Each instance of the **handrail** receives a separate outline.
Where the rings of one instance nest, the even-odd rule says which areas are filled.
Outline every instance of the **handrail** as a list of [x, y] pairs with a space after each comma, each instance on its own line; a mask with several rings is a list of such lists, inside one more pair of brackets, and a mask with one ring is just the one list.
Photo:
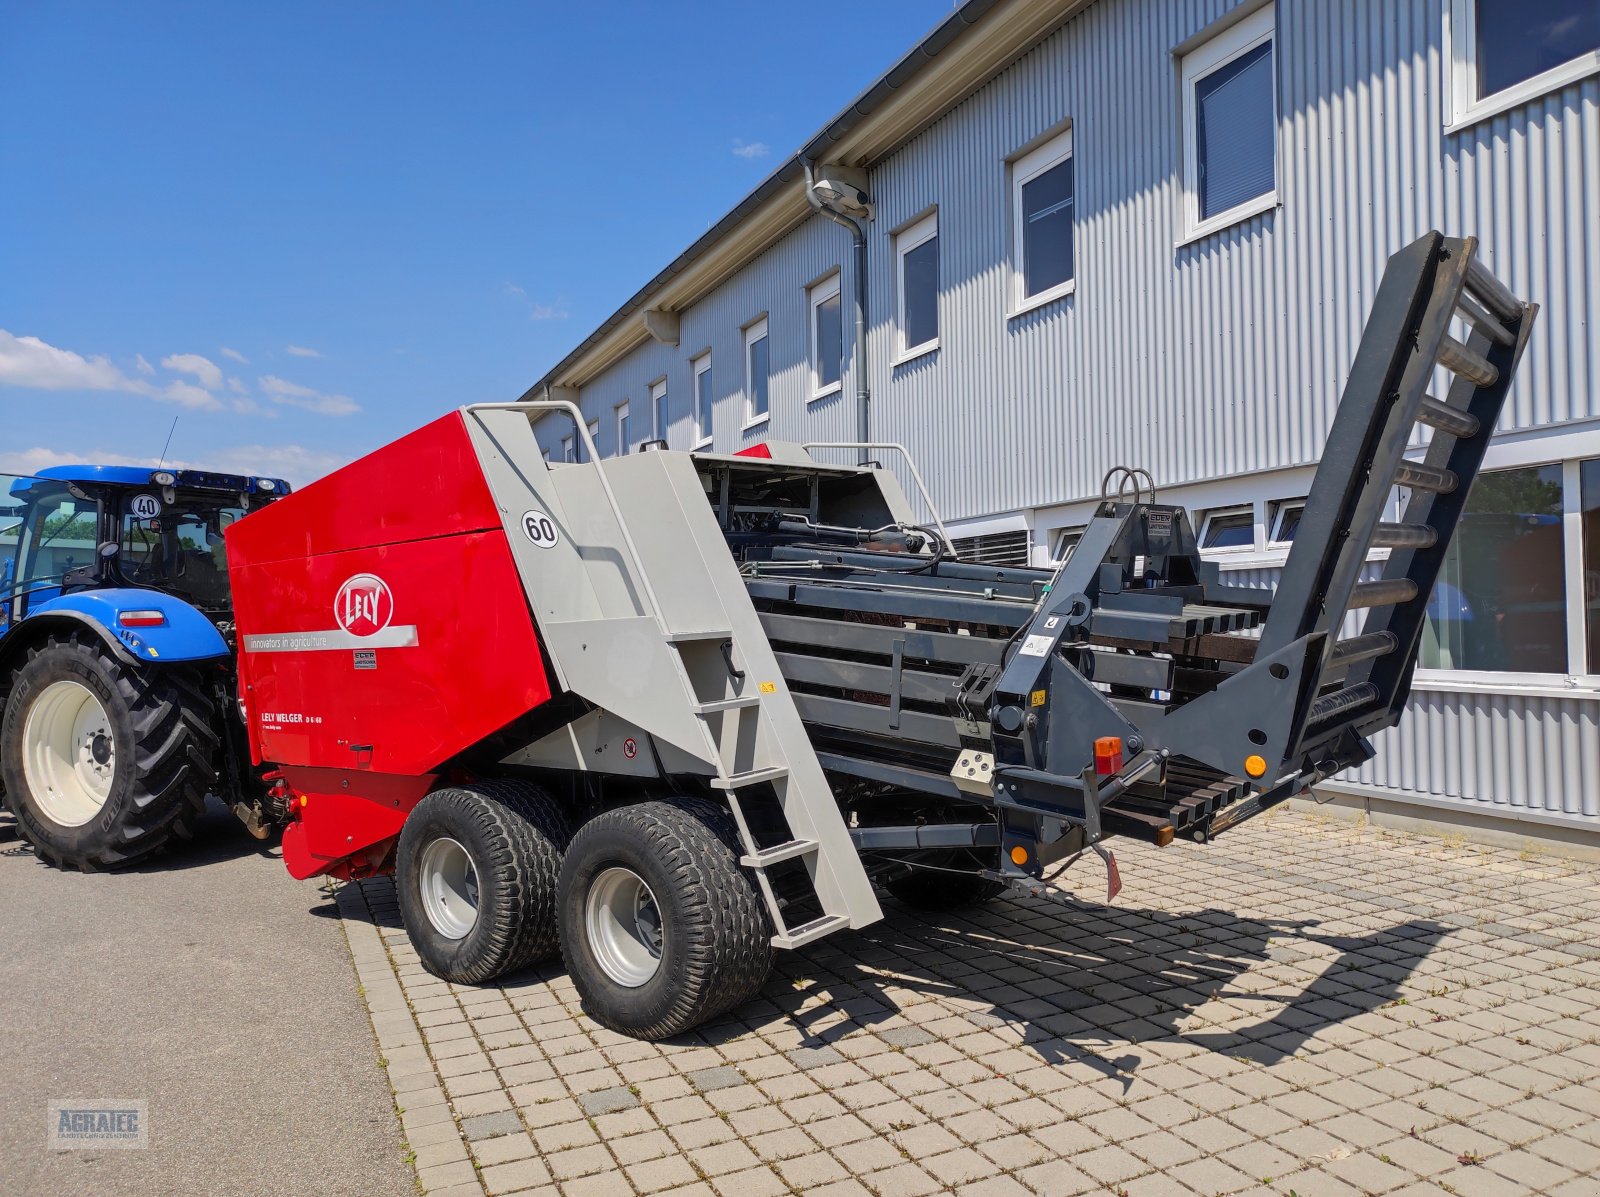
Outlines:
[[828, 449], [888, 449], [897, 451], [903, 456], [916, 484], [921, 497], [932, 515], [934, 523], [944, 540], [947, 548], [954, 552], [953, 543], [912, 456], [902, 444], [895, 442], [806, 442], [801, 447], [808, 451], [815, 448]]
[[589, 431], [581, 409], [573, 402], [565, 400], [524, 400], [504, 403], [477, 403], [465, 405], [461, 411], [468, 413], [485, 410], [524, 411], [565, 411], [573, 417], [577, 432], [587, 449], [608, 504], [621, 532], [624, 543], [651, 609], [651, 614], [659, 621], [662, 617], [662, 608], [619, 504], [607, 478], [598, 449]]

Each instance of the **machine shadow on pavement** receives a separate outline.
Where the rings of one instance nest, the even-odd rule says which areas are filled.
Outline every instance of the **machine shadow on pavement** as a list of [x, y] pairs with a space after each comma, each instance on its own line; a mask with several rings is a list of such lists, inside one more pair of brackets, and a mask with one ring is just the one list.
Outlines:
[[[723, 1044], [787, 1020], [803, 1032], [805, 1047], [826, 1047], [858, 1031], [903, 1021], [905, 995], [942, 999], [947, 1019], [962, 1019], [978, 1028], [1014, 1027], [1018, 1044], [1051, 1065], [1077, 1062], [1131, 1085], [1143, 1043], [1181, 1043], [1270, 1066], [1292, 1056], [1318, 1032], [1398, 1000], [1405, 982], [1451, 928], [1429, 919], [1411, 919], [1358, 936], [1321, 933], [1317, 921], [1258, 919], [1219, 907], [1184, 912], [1037, 899], [1006, 899], [940, 917], [889, 902], [883, 922], [782, 956], [762, 993], [722, 1019], [665, 1042], [684, 1045]], [[399, 929], [390, 880], [363, 883], [378, 888], [370, 905], [381, 928]], [[499, 985], [511, 991], [555, 977], [563, 971], [559, 960], [500, 978]], [[1217, 1000], [1262, 1011], [1258, 1019], [1232, 1018], [1225, 1027], [1195, 1014]], [[1295, 966], [1310, 980], [1244, 983], [1246, 973], [1268, 964]], [[333, 902], [315, 912], [338, 916]]]
[[[134, 874], [165, 873], [204, 867], [253, 855], [277, 859], [280, 854], [276, 840], [262, 841], [252, 836], [234, 815], [216, 800], [211, 799], [195, 825], [193, 838], [186, 840], [173, 840], [165, 850], [122, 871]], [[11, 857], [34, 857], [33, 849], [17, 834], [15, 823], [7, 816], [0, 819], [0, 855]], [[49, 867], [40, 862], [38, 867]]]

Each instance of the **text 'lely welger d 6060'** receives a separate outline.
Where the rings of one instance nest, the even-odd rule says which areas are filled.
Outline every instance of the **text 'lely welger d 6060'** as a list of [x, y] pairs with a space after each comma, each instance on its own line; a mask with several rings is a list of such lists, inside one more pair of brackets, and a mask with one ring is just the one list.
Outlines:
[[1372, 754], [1366, 736], [1397, 721], [1408, 693], [1428, 598], [1536, 313], [1477, 264], [1474, 241], [1429, 234], [1393, 256], [1382, 281], [1277, 591], [1219, 585], [1183, 509], [1161, 504], [1140, 470], [1113, 472], [1094, 519], [1067, 561], [1049, 570], [959, 563], [926, 493], [915, 508], [887, 469], [821, 464], [800, 446], [773, 441], [734, 456], [655, 449], [604, 461], [545, 463], [530, 420], [572, 405], [551, 401], [466, 406], [235, 524], [226, 535], [240, 642], [239, 685], [254, 762], [273, 771], [274, 808], [288, 813], [283, 856], [294, 875], [356, 878], [394, 870], [406, 929], [427, 969], [456, 982], [481, 982], [560, 952], [589, 1013], [607, 1027], [644, 1038], [670, 1036], [736, 1007], [763, 984], [773, 953], [881, 918], [876, 886], [913, 905], [948, 906], [1038, 884], [1084, 854], [1099, 854], [1116, 889], [1109, 837], [1204, 841]]

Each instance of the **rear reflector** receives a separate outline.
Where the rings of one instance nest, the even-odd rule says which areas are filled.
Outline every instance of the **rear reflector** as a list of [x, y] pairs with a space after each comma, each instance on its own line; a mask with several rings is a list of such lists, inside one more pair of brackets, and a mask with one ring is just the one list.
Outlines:
[[144, 627], [163, 626], [166, 622], [165, 615], [159, 610], [132, 610], [120, 612], [118, 616], [119, 625], [125, 627]]
[[1123, 745], [1120, 737], [1111, 736], [1096, 739], [1094, 743], [1094, 759], [1096, 774], [1109, 775], [1119, 772], [1123, 766]]
[[768, 459], [772, 456], [770, 448], [766, 443], [762, 442], [737, 451], [734, 456]]

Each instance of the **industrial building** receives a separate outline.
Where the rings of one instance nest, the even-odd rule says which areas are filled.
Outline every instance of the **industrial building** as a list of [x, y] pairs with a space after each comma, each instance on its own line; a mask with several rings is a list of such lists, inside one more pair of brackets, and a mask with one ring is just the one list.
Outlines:
[[[1600, 300], [1600, 12], [1589, 0], [971, 0], [950, 16], [528, 390], [578, 403], [603, 454], [631, 452], [650, 441], [730, 453], [764, 440], [898, 442], [915, 458], [964, 556], [982, 561], [1044, 564], [1068, 554], [1112, 464], [1147, 467], [1162, 496], [1194, 512], [1203, 548], [1237, 584], [1271, 585], [1285, 558], [1385, 258], [1429, 228], [1481, 238], [1486, 264], [1544, 311], [1439, 587], [1406, 722], [1381, 737], [1377, 758], [1324, 793], [1381, 814], [1600, 845], [1600, 326], [1590, 314]], [[541, 447], [555, 461], [583, 452], [569, 418], [552, 414], [539, 422]], [[904, 472], [896, 453], [870, 453]]]

